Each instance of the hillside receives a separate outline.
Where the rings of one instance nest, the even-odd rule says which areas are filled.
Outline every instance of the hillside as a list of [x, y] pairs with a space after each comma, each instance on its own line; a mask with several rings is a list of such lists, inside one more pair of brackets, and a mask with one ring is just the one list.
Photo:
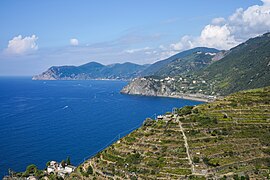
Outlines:
[[270, 86], [266, 88], [244, 91], [229, 96], [223, 99], [214, 102], [193, 107], [187, 106], [177, 110], [175, 114], [168, 114], [159, 118], [158, 120], [147, 119], [141, 127], [118, 141], [79, 166], [72, 177], [84, 177], [102, 179], [106, 178], [111, 179], [200, 179], [213, 178], [224, 179], [228, 178], [255, 179], [264, 179], [269, 178], [270, 156]]
[[198, 73], [194, 73], [195, 77], [200, 77], [198, 78], [204, 79], [210, 83], [214, 84], [214, 91], [219, 92], [226, 95], [235, 92], [242, 90], [254, 88], [264, 87], [270, 85], [270, 32], [265, 34], [251, 39], [231, 49], [227, 56], [220, 60], [214, 63], [202, 71]]
[[117, 79], [128, 80], [138, 76], [142, 70], [144, 70], [147, 66], [130, 63], [129, 62], [121, 64], [116, 64], [108, 65], [106, 66], [96, 62], [92, 62], [79, 66], [54, 66], [50, 68], [46, 71], [39, 75], [33, 77], [33, 80], [78, 80], [99, 79]]
[[[222, 51], [213, 57], [208, 53], [194, 53], [179, 59], [171, 62], [167, 65], [163, 66], [156, 74], [156, 76], [152, 76], [141, 78], [134, 79], [130, 84], [123, 88], [122, 93], [130, 94], [143, 95], [175, 96], [180, 97], [187, 95], [194, 94], [195, 96], [202, 97], [222, 96], [243, 90], [268, 86], [270, 85], [270, 33], [265, 34], [251, 39], [226, 52]], [[167, 76], [175, 80], [166, 80]]]
[[[149, 76], [153, 75], [158, 76], [163, 76], [174, 75], [178, 73], [184, 71], [182, 72], [187, 71], [193, 68], [198, 69], [205, 64], [208, 64], [211, 59], [211, 54], [215, 54], [219, 52], [219, 50], [212, 48], [200, 47], [196, 47], [198, 48], [195, 48], [178, 53], [164, 60], [159, 61], [151, 65], [147, 68], [140, 74], [143, 76]], [[196, 56], [196, 53], [200, 53], [201, 55]]]

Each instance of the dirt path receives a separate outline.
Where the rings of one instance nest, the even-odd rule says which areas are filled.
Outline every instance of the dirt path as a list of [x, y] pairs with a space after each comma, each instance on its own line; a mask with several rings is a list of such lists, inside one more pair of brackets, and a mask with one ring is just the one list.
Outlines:
[[184, 144], [186, 149], [186, 153], [189, 161], [189, 164], [191, 165], [191, 169], [193, 175], [195, 172], [194, 166], [189, 152], [189, 146], [187, 140], [187, 138], [184, 132], [181, 121], [179, 121], [179, 124], [180, 130], [182, 133], [184, 140]]

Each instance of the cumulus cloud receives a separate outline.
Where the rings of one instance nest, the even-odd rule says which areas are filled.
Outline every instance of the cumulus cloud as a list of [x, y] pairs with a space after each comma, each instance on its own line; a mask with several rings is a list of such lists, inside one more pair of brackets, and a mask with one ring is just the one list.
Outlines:
[[212, 20], [212, 24], [216, 25], [220, 25], [225, 24], [226, 20], [225, 18], [221, 17], [217, 18], [215, 18]]
[[264, 33], [270, 30], [270, 0], [262, 0], [263, 4], [261, 5], [255, 5], [251, 6], [246, 9], [240, 8], [236, 10], [233, 14], [226, 19], [221, 17], [215, 18], [212, 20], [211, 24], [206, 25], [201, 32], [200, 36], [197, 37], [187, 36], [182, 37], [179, 42], [174, 43], [170, 45], [171, 51], [179, 51], [191, 48], [198, 46], [203, 46], [212, 47], [220, 49], [229, 49], [252, 37], [254, 37]]
[[8, 46], [5, 50], [4, 52], [7, 54], [12, 55], [21, 55], [25, 54], [30, 53], [37, 50], [38, 48], [38, 44], [37, 46], [36, 42], [38, 39], [39, 38], [35, 35], [23, 37], [24, 36], [20, 35], [13, 38], [13, 39], [9, 41]]
[[79, 43], [78, 39], [74, 38], [73, 38], [71, 39], [70, 40], [70, 45], [74, 46], [78, 46], [79, 44]]

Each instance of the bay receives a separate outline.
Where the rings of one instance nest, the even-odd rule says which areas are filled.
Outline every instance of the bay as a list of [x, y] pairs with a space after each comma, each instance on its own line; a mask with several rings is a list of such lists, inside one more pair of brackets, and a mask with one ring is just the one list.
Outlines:
[[157, 115], [165, 113], [175, 107], [181, 107], [187, 105], [196, 105], [202, 102], [179, 99], [123, 95], [118, 92], [128, 83], [123, 81], [100, 81], [96, 80], [90, 81], [32, 81], [30, 77], [0, 77], [0, 178], [7, 174], [9, 168], [15, 171], [24, 171], [28, 164], [35, 164], [41, 169], [45, 168], [46, 162], [52, 160], [60, 161], [70, 156], [72, 164], [76, 165], [80, 164], [83, 160], [95, 155], [96, 153], [126, 134], [139, 127], [147, 117], [153, 118]]

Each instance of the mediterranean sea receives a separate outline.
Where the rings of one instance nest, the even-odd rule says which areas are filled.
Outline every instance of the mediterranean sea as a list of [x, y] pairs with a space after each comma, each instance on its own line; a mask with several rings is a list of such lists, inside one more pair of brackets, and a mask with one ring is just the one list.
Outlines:
[[123, 81], [32, 81], [30, 77], [0, 77], [0, 178], [7, 174], [9, 168], [17, 172], [24, 171], [28, 164], [36, 164], [40, 169], [44, 169], [47, 161], [53, 160], [60, 161], [70, 156], [72, 164], [76, 166], [84, 160], [96, 154], [96, 153], [126, 134], [139, 127], [147, 117], [153, 118], [157, 115], [170, 111], [175, 107], [181, 107], [187, 105], [196, 105], [202, 103], [194, 101], [168, 98], [123, 95], [118, 92], [128, 83]]

